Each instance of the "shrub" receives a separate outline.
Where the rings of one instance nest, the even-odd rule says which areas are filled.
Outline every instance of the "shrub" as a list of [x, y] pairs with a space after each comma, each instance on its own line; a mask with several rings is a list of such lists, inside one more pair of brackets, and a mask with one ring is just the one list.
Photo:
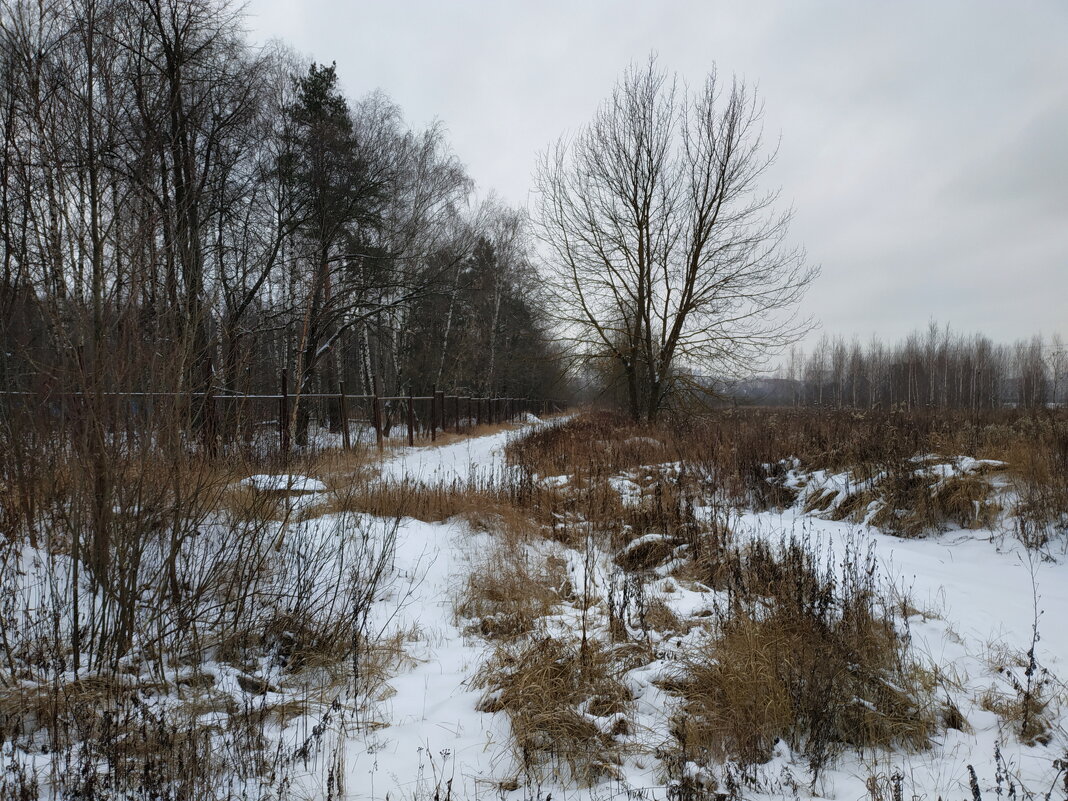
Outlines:
[[456, 607], [457, 617], [469, 619], [468, 631], [493, 639], [514, 637], [530, 632], [539, 618], [548, 614], [555, 605], [574, 596], [564, 560], [558, 557], [539, 555], [515, 542], [501, 541], [492, 548], [484, 559], [473, 565]]

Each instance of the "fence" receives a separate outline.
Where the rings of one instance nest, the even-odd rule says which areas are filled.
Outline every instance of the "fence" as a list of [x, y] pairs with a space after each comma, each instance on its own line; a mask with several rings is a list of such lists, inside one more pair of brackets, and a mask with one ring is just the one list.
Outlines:
[[351, 448], [362, 442], [382, 448], [398, 429], [402, 440], [413, 446], [418, 441], [434, 442], [445, 432], [463, 433], [479, 425], [519, 422], [526, 414], [543, 415], [561, 412], [566, 406], [559, 400], [449, 394], [434, 388], [430, 395], [409, 395], [352, 394], [340, 383], [336, 393], [290, 393], [284, 374], [279, 394], [139, 392], [67, 393], [0, 392], [1, 407], [8, 417], [18, 406], [61, 430], [76, 430], [89, 402], [94, 401], [94, 415], [104, 418], [106, 430], [132, 438], [162, 429], [164, 421], [185, 420], [183, 443], [194, 437], [211, 450], [240, 448], [261, 453], [275, 450], [286, 459], [295, 449], [312, 450], [333, 447]]

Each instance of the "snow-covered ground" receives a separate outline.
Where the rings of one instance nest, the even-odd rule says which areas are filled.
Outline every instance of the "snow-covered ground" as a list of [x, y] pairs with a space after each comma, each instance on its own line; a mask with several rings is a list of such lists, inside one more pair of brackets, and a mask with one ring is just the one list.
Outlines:
[[[908, 620], [917, 652], [952, 678], [943, 691], [963, 710], [971, 731], [941, 731], [930, 750], [920, 753], [847, 753], [812, 787], [803, 759], [793, 759], [785, 748], [757, 771], [767, 791], [851, 800], [870, 797], [873, 782], [888, 789], [891, 775], [900, 774], [904, 796], [922, 799], [971, 797], [969, 765], [974, 767], [982, 793], [997, 793], [996, 747], [1018, 792], [1046, 793], [1056, 779], [1055, 761], [1066, 747], [1059, 715], [1060, 697], [1053, 700], [1057, 722], [1048, 745], [1023, 746], [979, 701], [988, 687], [1011, 695], [1012, 689], [997, 666], [1010, 667], [1022, 678], [1024, 668], [1006, 663], [1005, 653], [1027, 654], [1037, 613], [1040, 638], [1034, 656], [1055, 676], [1063, 673], [1068, 652], [1068, 569], [1062, 554], [1051, 560], [1025, 551], [1011, 536], [994, 532], [957, 530], [924, 539], [901, 540], [866, 526], [817, 518], [794, 509], [783, 512], [742, 514], [736, 522], [737, 530], [774, 539], [788, 531], [842, 554], [848, 543], [873, 543], [885, 577], [907, 593], [918, 612]], [[451, 607], [472, 560], [489, 548], [489, 535], [470, 531], [462, 521], [430, 524], [404, 520], [396, 553], [398, 570], [424, 573], [392, 624], [417, 633], [409, 652], [418, 664], [389, 681], [396, 692], [381, 709], [383, 727], [351, 738], [346, 748], [349, 798], [387, 798], [445, 797], [449, 781], [453, 798], [553, 798], [666, 797], [652, 752], [658, 737], [666, 740], [670, 698], [651, 683], [665, 666], [663, 659], [633, 671], [627, 678], [637, 696], [636, 717], [651, 754], [627, 758], [618, 777], [589, 789], [551, 784], [510, 788], [518, 770], [509, 751], [507, 716], [476, 711], [480, 694], [469, 682], [487, 652], [487, 644], [460, 631]], [[382, 465], [381, 475], [393, 479], [454, 482], [503, 470], [503, 449], [510, 432], [437, 447], [402, 450]], [[701, 593], [682, 590], [670, 583], [663, 597], [679, 614], [691, 614], [702, 607]], [[570, 571], [581, 572], [582, 559], [552, 543], [567, 559]], [[1064, 686], [1051, 678], [1048, 693], [1063, 697]], [[630, 499], [636, 489], [621, 479], [617, 488]], [[556, 624], [565, 630], [572, 623], [565, 609]], [[607, 581], [607, 570], [600, 570], [597, 580]]]
[[[959, 529], [922, 539], [900, 539], [863, 524], [833, 521], [802, 512], [803, 500], [784, 512], [741, 513], [731, 521], [738, 536], [775, 539], [791, 534], [826, 553], [844, 554], [848, 549], [874, 547], [883, 577], [912, 601], [908, 627], [916, 651], [945, 677], [936, 691], [962, 710], [968, 727], [939, 731], [931, 748], [920, 753], [846, 752], [813, 784], [805, 762], [780, 746], [771, 761], [750, 771], [742, 796], [815, 796], [845, 800], [891, 801], [895, 793], [891, 777], [898, 775], [902, 795], [918, 801], [973, 797], [969, 766], [973, 766], [982, 795], [1007, 794], [1010, 779], [1018, 796], [1064, 796], [1055, 760], [1065, 755], [1064, 686], [1057, 677], [1068, 673], [1068, 567], [1064, 553], [1040, 555], [1021, 548], [1010, 532]], [[590, 788], [522, 775], [511, 751], [507, 714], [478, 711], [483, 692], [472, 681], [494, 646], [465, 629], [454, 613], [456, 599], [471, 569], [486, 569], [495, 537], [458, 519], [433, 524], [407, 518], [396, 523], [396, 537], [388, 555], [391, 576], [375, 599], [367, 623], [370, 634], [401, 639], [405, 654], [369, 705], [346, 699], [342, 715], [322, 715], [328, 704], [292, 721], [278, 734], [291, 748], [324, 720], [326, 747], [292, 779], [295, 797], [363, 799], [545, 799], [668, 798], [657, 751], [670, 742], [669, 721], [677, 701], [655, 683], [694, 640], [667, 634], [653, 643], [656, 659], [629, 672], [624, 678], [635, 700], [632, 715], [637, 732], [615, 776]], [[367, 541], [393, 530], [393, 522], [357, 513], [355, 521], [333, 513], [290, 523], [272, 547], [284, 562], [279, 581], [319, 592], [342, 573], [334, 543], [343, 535]], [[430, 447], [396, 447], [378, 467], [380, 480], [457, 486], [506, 472], [504, 448], [522, 429]], [[1026, 659], [1036, 621], [1040, 636], [1033, 651], [1046, 687], [1053, 726], [1047, 744], [1025, 745], [983, 705], [984, 694], [1013, 695], [1012, 677], [1023, 681]], [[609, 553], [583, 554], [547, 540], [527, 546], [564, 564], [572, 587], [582, 587], [589, 568], [593, 593], [606, 597], [614, 573]], [[663, 568], [647, 587], [681, 618], [712, 607], [715, 594], [673, 580]], [[247, 482], [263, 491], [305, 491], [310, 505], [325, 485], [312, 477], [252, 476]], [[540, 623], [546, 632], [564, 637], [577, 631], [580, 611], [563, 603]], [[232, 666], [211, 663], [200, 668], [215, 675], [216, 686], [241, 697], [237, 684], [250, 679]], [[626, 505], [641, 503], [642, 489], [635, 473], [610, 480]], [[28, 562], [19, 568], [28, 588], [33, 586], [35, 568]], [[270, 683], [283, 676], [264, 664], [262, 680]], [[331, 760], [341, 776], [322, 784]], [[266, 702], [283, 700], [284, 687], [263, 696]], [[568, 477], [544, 477], [546, 485], [565, 485]], [[593, 610], [592, 626], [604, 626], [603, 613]], [[44, 771], [48, 756], [30, 757]], [[301, 563], [311, 553], [322, 562]]]
[[[467, 683], [483, 659], [484, 643], [464, 637], [453, 618], [453, 602], [458, 585], [468, 569], [468, 560], [488, 535], [470, 532], [462, 522], [426, 523], [406, 517], [399, 525], [395, 563], [398, 574], [413, 578], [399, 606], [391, 596], [382, 608], [391, 630], [412, 633], [405, 648], [415, 667], [388, 680], [394, 693], [380, 703], [377, 715], [384, 727], [352, 737], [346, 747], [347, 792], [352, 799], [433, 798], [436, 787], [445, 798], [447, 781], [453, 780], [453, 798], [471, 798], [494, 794], [496, 776], [507, 772], [500, 765], [508, 734], [507, 721], [501, 716], [481, 713], [474, 709], [481, 694]], [[382, 464], [380, 474], [386, 479], [449, 483], [468, 480], [472, 473], [502, 468], [504, 447], [512, 431], [463, 441], [442, 446], [402, 449]]]

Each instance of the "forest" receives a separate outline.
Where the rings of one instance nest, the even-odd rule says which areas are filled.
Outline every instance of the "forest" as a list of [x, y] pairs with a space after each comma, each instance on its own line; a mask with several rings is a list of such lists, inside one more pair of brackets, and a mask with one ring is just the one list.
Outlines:
[[309, 415], [301, 394], [336, 393], [341, 381], [355, 394], [427, 395], [433, 387], [458, 395], [540, 397], [563, 394], [532, 261], [524, 214], [481, 192], [452, 153], [441, 125], [413, 131], [397, 105], [381, 92], [351, 99], [340, 86], [335, 65], [308, 64], [282, 45], [254, 46], [244, 38], [239, 12], [210, 1], [5, 3], [0, 33], [1, 74], [0, 233], [0, 381], [5, 392], [24, 392], [46, 404], [68, 392], [99, 404], [108, 393], [156, 393], [155, 419], [174, 418], [186, 431], [203, 432], [216, 410], [210, 395], [278, 393], [281, 374], [288, 377], [297, 438], [305, 438]]

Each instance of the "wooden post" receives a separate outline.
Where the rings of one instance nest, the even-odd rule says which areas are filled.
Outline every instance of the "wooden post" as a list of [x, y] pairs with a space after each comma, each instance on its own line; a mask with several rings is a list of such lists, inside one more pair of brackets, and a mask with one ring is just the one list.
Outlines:
[[446, 398], [444, 390], [441, 389], [439, 399], [438, 408], [440, 415], [440, 428], [443, 433], [446, 431]]
[[460, 398], [458, 395], [453, 397], [454, 428], [455, 433], [460, 433]]
[[409, 447], [414, 446], [414, 426], [415, 422], [414, 413], [414, 403], [411, 385], [409, 384], [407, 403], [407, 423], [408, 443]]
[[344, 381], [339, 381], [339, 405], [341, 421], [343, 445], [344, 449], [348, 450], [351, 448], [348, 411], [346, 394]]
[[465, 400], [466, 409], [465, 416], [465, 429], [470, 431], [472, 424], [471, 396], [467, 396]]
[[288, 460], [289, 448], [289, 415], [288, 392], [288, 376], [284, 369], [281, 373], [281, 395], [279, 401], [279, 425], [280, 447], [284, 459]]
[[378, 450], [382, 450], [384, 446], [382, 426], [381, 405], [379, 394], [379, 385], [377, 375], [373, 379], [372, 411], [373, 423], [376, 435], [376, 443]]
[[432, 385], [432, 393], [430, 401], [430, 430], [431, 442], [436, 441], [436, 429], [438, 420], [437, 415], [438, 414], [437, 405], [438, 395], [436, 385]]
[[483, 407], [483, 398], [480, 397], [476, 399], [476, 423], [479, 427], [483, 424], [483, 415], [482, 411]]

